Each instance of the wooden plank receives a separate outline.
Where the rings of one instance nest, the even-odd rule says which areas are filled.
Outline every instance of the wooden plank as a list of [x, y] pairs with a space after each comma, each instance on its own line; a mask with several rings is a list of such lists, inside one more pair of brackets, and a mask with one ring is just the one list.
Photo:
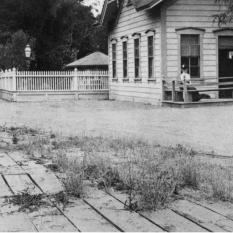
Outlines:
[[139, 215], [138, 213], [134, 212], [126, 211], [123, 204], [115, 199], [109, 195], [100, 190], [96, 190], [95, 188], [90, 188], [88, 191], [89, 197], [85, 200], [100, 213], [107, 218], [121, 229], [124, 231], [131, 232], [143, 232], [147, 231], [160, 232], [163, 230]]
[[114, 232], [118, 231], [117, 228], [116, 228], [100, 215], [97, 213], [89, 206], [81, 200], [77, 199], [70, 199], [70, 204], [65, 208], [64, 213], [74, 224], [78, 226], [81, 231], [86, 232], [97, 232], [95, 231], [104, 232]]
[[20, 163], [20, 170], [21, 168], [24, 173], [26, 173], [30, 174], [31, 178], [37, 183], [46, 194], [53, 194], [58, 193], [64, 190], [62, 185], [61, 183], [55, 175], [54, 173], [53, 173], [42, 165], [38, 164], [37, 165], [35, 161], [28, 161], [22, 153], [16, 152], [14, 152], [9, 154], [19, 165]]
[[49, 194], [54, 194], [58, 193], [62, 191], [64, 191], [64, 189], [61, 183], [55, 175], [56, 174], [54, 174], [50, 172], [38, 171], [33, 171], [35, 172], [31, 173], [30, 174], [32, 178], [39, 186], [43, 191], [44, 193]]
[[24, 163], [23, 163], [21, 167], [26, 173], [30, 174], [31, 178], [35, 181], [46, 194], [53, 194], [58, 193], [64, 190], [64, 189], [61, 183], [55, 175], [55, 174], [50, 171], [43, 166], [35, 163], [34, 161], [29, 161]]
[[[179, 215], [169, 209], [162, 209], [164, 210], [151, 211], [153, 212], [145, 211], [140, 211], [139, 213], [157, 224], [161, 226], [165, 229], [170, 232], [191, 232], [189, 231], [196, 232], [203, 232], [207, 231], [203, 228], [194, 223]], [[127, 200], [127, 195], [124, 193], [118, 192], [111, 190], [110, 196], [111, 195], [123, 203]]]
[[155, 222], [162, 226], [165, 229], [170, 232], [206, 232], [206, 230], [205, 229], [190, 221], [185, 218], [178, 215], [169, 209], [163, 209], [165, 210], [160, 210], [153, 212], [140, 212], [142, 215]]
[[19, 194], [26, 190], [31, 194], [38, 194], [42, 193], [38, 187], [33, 184], [33, 183], [27, 175], [6, 175], [4, 176], [9, 185], [15, 194]]
[[180, 200], [172, 204], [172, 208], [175, 212], [179, 213], [184, 216], [191, 220], [192, 220], [212, 231], [216, 232], [217, 231], [233, 231], [233, 221], [230, 220], [221, 215], [220, 215], [200, 206], [194, 204], [188, 201], [184, 200]]
[[0, 176], [0, 197], [9, 196], [13, 195], [12, 194], [12, 193], [7, 185], [4, 180], [2, 176]]
[[0, 215], [0, 232], [36, 232], [36, 230], [35, 228], [28, 218], [28, 216], [24, 213], [10, 213], [12, 214]]
[[233, 207], [232, 203], [224, 202], [217, 202], [201, 201], [196, 201], [190, 200], [190, 201], [195, 203], [196, 204], [204, 207], [212, 211], [220, 214], [224, 216], [225, 216], [233, 221]]
[[18, 212], [18, 206], [16, 206], [12, 204], [6, 202], [5, 199], [0, 199], [0, 232], [34, 232], [37, 230], [36, 229], [26, 214], [27, 213], [24, 213]]
[[21, 173], [22, 171], [22, 170], [8, 155], [4, 153], [0, 153], [0, 173], [3, 174], [14, 174]]
[[40, 232], [76, 232], [77, 228], [71, 224], [65, 216], [61, 214], [59, 210], [57, 208], [53, 207], [48, 204], [46, 207], [40, 207], [39, 210], [33, 212], [29, 212], [28, 215], [30, 219], [32, 222]]

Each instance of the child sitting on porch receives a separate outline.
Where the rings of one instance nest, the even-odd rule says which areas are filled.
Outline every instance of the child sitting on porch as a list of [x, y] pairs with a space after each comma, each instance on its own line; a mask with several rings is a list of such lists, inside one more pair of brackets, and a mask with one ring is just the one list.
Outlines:
[[188, 71], [187, 67], [183, 64], [181, 68], [181, 76], [180, 77], [183, 84], [183, 82], [190, 83], [190, 78], [191, 80], [190, 75], [188, 72]]
[[[186, 82], [187, 85], [188, 83], [187, 90], [196, 90], [196, 88], [192, 86], [190, 86], [190, 84], [191, 78], [189, 72], [188, 74], [188, 69], [184, 63], [181, 68], [181, 74], [180, 78], [182, 83]], [[192, 97], [192, 101], [194, 102], [198, 102], [199, 100], [204, 99], [202, 98], [210, 99], [210, 96], [205, 94], [199, 94], [199, 92], [197, 91], [193, 92], [191, 92]], [[183, 87], [181, 87], [180, 88], [183, 92]]]

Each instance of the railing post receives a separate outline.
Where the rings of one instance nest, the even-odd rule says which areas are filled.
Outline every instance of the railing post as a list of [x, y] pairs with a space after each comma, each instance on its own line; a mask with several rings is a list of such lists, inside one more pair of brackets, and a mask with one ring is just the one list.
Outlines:
[[16, 91], [16, 68], [13, 68], [12, 73], [12, 91]]
[[172, 102], [175, 102], [176, 98], [175, 85], [175, 80], [173, 80], [172, 83]]
[[73, 84], [73, 90], [76, 91], [78, 90], [78, 72], [77, 68], [74, 69]]
[[188, 95], [187, 84], [185, 80], [184, 79], [183, 86], [183, 98], [185, 103], [189, 102], [188, 101]]
[[166, 82], [163, 78], [162, 83], [162, 101], [165, 101], [165, 86]]

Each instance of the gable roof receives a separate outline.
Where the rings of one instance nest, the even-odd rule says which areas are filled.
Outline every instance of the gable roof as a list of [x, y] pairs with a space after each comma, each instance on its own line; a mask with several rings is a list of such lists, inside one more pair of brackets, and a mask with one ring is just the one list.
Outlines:
[[[101, 14], [100, 24], [103, 24], [107, 22], [111, 21], [115, 19], [120, 8], [121, 3], [125, 0], [105, 0], [103, 8]], [[166, 0], [130, 0], [137, 11], [143, 10], [147, 10], [152, 8]]]
[[73, 62], [65, 66], [68, 68], [75, 67], [98, 66], [108, 66], [108, 56], [106, 54], [99, 52], [95, 52], [87, 56]]

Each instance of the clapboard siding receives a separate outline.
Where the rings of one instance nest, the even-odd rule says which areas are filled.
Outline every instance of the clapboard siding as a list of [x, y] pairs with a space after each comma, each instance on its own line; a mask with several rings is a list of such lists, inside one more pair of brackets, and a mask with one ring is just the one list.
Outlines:
[[[132, 5], [127, 7], [125, 4], [121, 11], [116, 25], [109, 35], [109, 66], [110, 80], [112, 76], [112, 46], [111, 39], [117, 39], [116, 51], [117, 61], [117, 74], [118, 82], [110, 82], [110, 97], [117, 99], [134, 100], [136, 99], [141, 102], [158, 102], [161, 98], [161, 85], [157, 83], [161, 76], [161, 40], [160, 10], [156, 9], [151, 11], [141, 11], [137, 12]], [[148, 83], [148, 56], [147, 39], [148, 35], [146, 33], [147, 29], [152, 29], [156, 31], [154, 37], [154, 72], [157, 82]], [[141, 33], [140, 46], [140, 61], [141, 65], [140, 68], [140, 75], [142, 79], [142, 83], [134, 83], [134, 39], [132, 36], [133, 33]], [[128, 36], [128, 74], [129, 82], [123, 82], [123, 64], [122, 43], [121, 36]]]
[[154, 104], [160, 104], [161, 102], [161, 83], [157, 83], [156, 85], [152, 84], [147, 84], [127, 83], [113, 83], [109, 86], [111, 86], [110, 93], [110, 99], [123, 100], [137, 102], [149, 103]]
[[[226, 8], [222, 7], [219, 7], [215, 0], [177, 0], [176, 3], [168, 7], [166, 11], [166, 25], [167, 59], [167, 79], [175, 79], [179, 78], [180, 70], [180, 66], [179, 37], [176, 32], [176, 29], [180, 28], [189, 27], [193, 27], [202, 28], [206, 30], [203, 36], [202, 53], [202, 78], [216, 78], [217, 80], [218, 74], [217, 61], [218, 57], [217, 50], [217, 43], [216, 36], [213, 32], [213, 30], [218, 29], [218, 24], [214, 20], [213, 15], [217, 14]], [[233, 25], [225, 25], [228, 26], [233, 26]]]

